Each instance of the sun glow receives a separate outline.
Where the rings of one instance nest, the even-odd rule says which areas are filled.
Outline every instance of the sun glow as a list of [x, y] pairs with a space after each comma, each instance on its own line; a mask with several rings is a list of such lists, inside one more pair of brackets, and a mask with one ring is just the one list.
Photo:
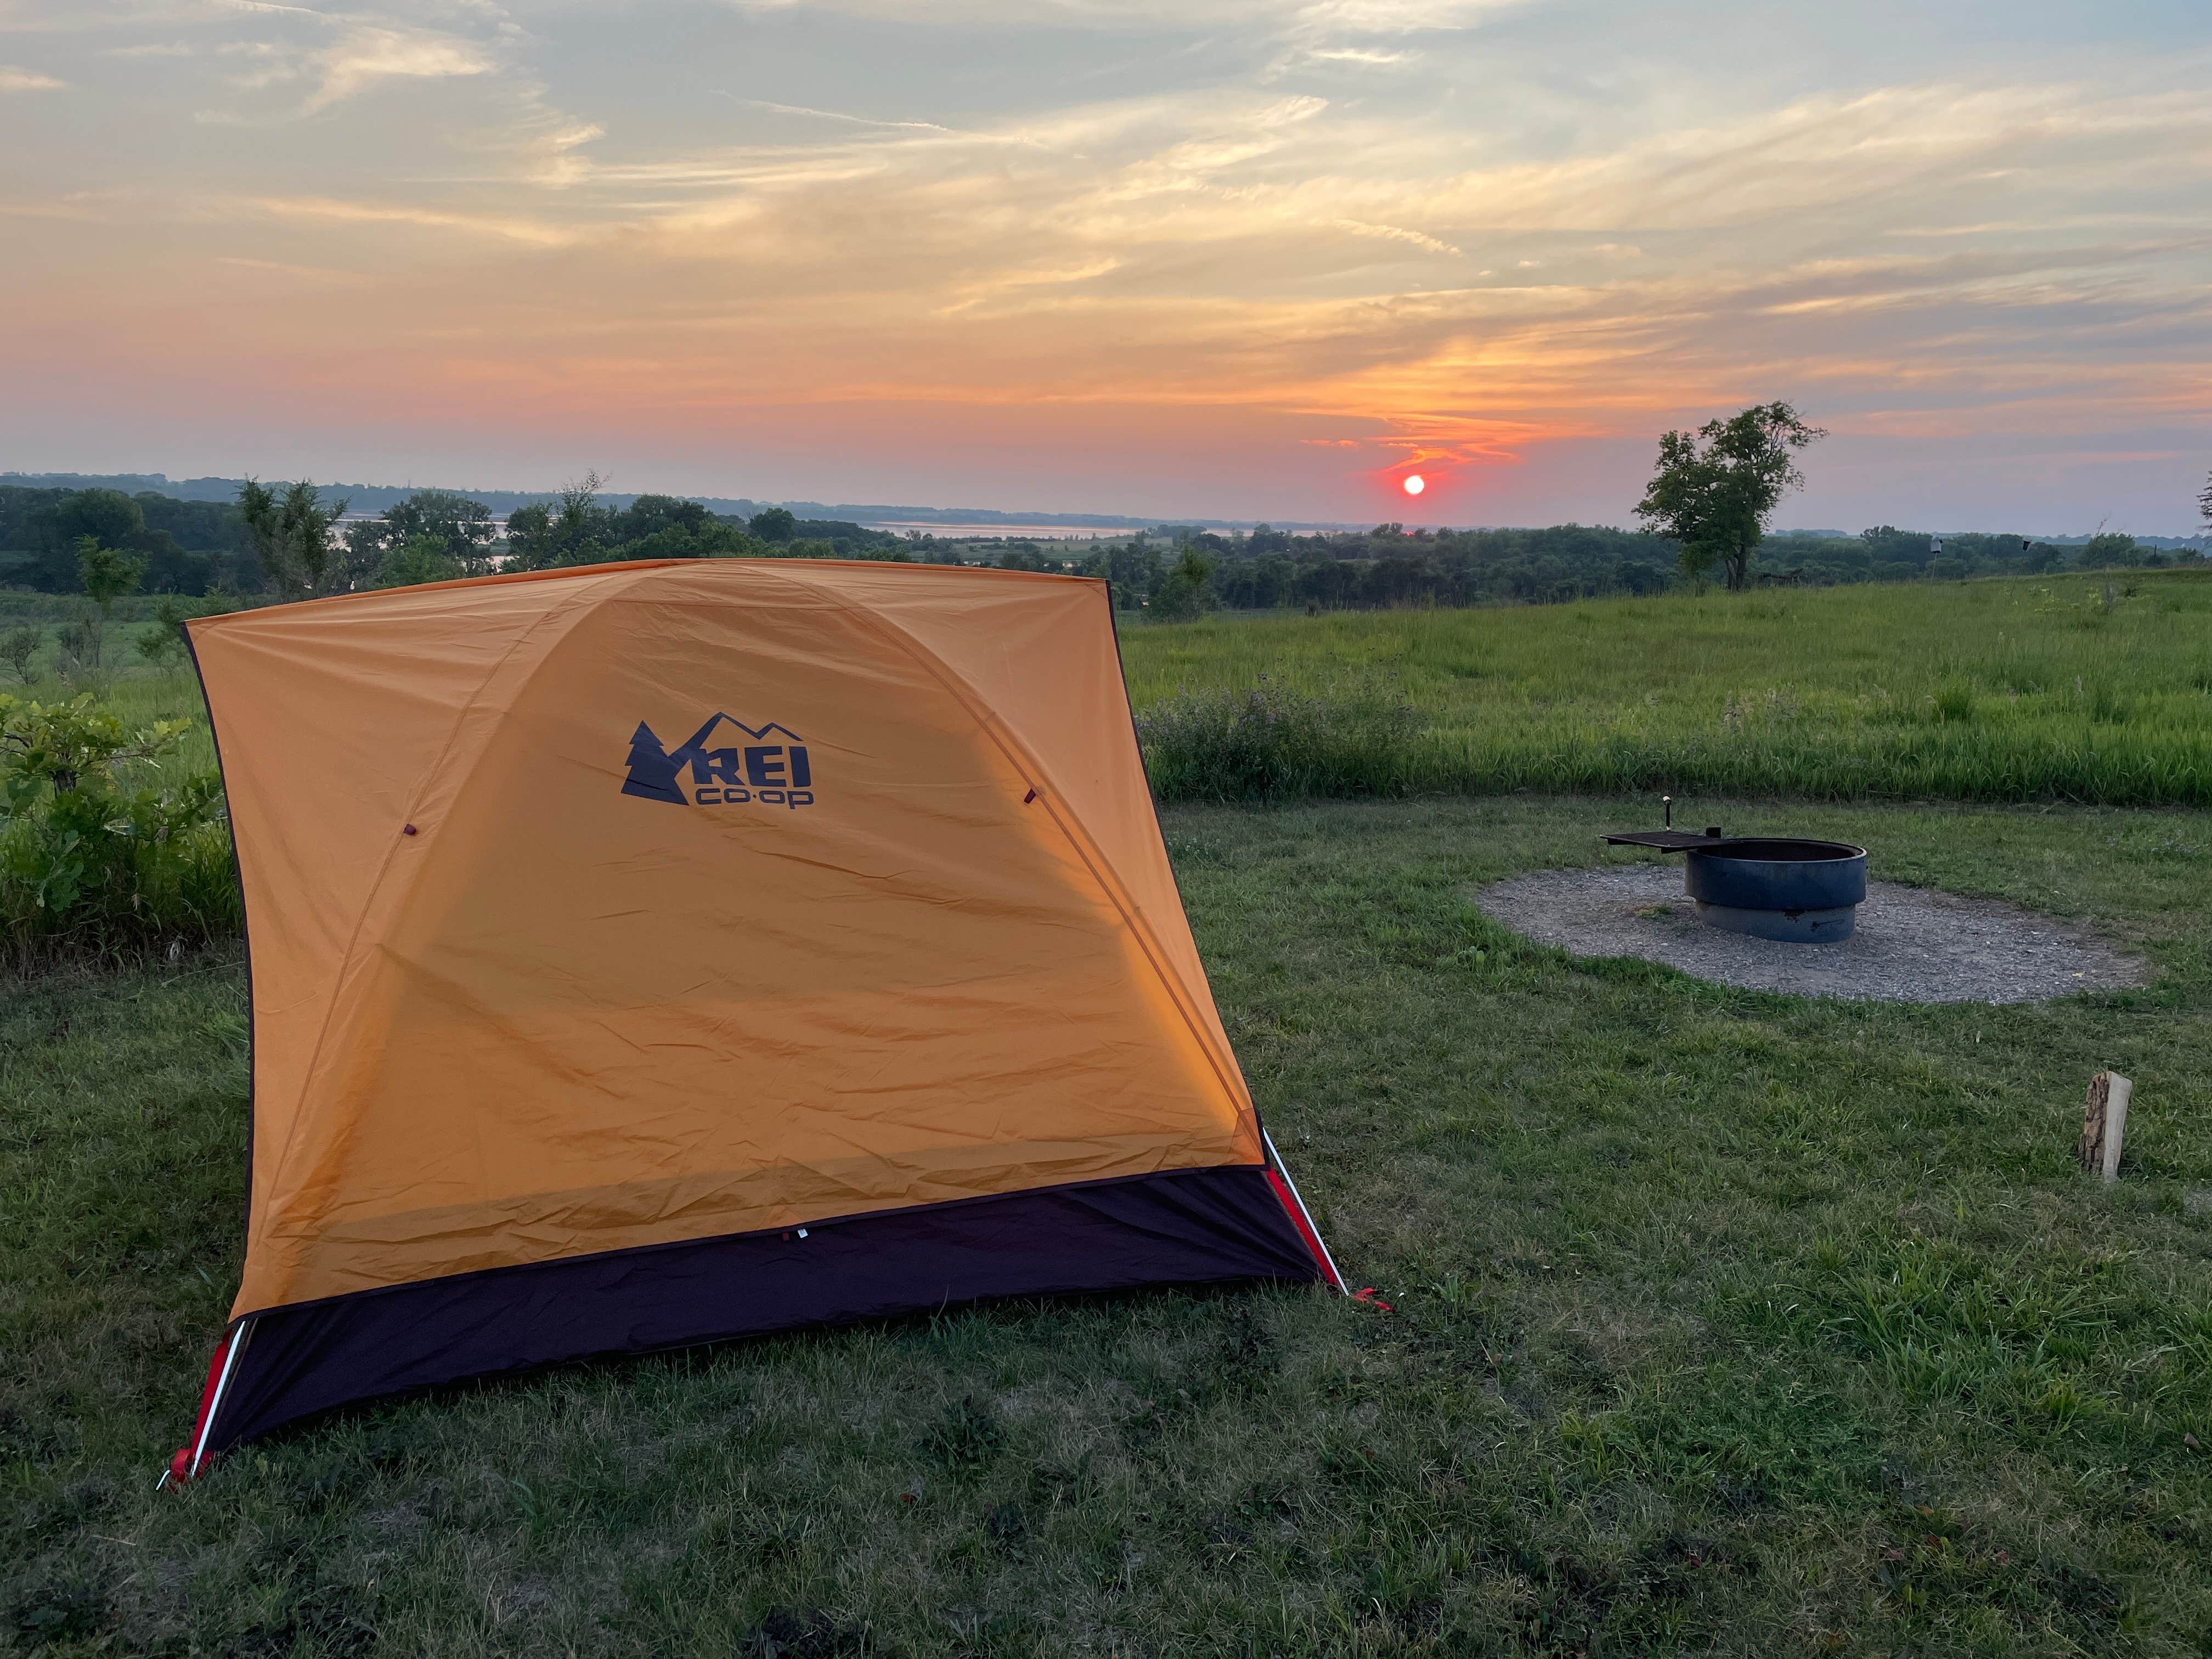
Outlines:
[[1425, 488], [1425, 482], [1423, 477], [1418, 474], [1407, 476], [1403, 481], [1402, 486], [1407, 495], [1419, 495]]

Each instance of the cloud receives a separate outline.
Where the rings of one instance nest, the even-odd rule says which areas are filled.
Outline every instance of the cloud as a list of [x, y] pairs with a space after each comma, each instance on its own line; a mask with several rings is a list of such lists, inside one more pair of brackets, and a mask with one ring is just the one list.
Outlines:
[[43, 73], [10, 65], [0, 65], [0, 93], [36, 92], [64, 89], [67, 84], [62, 81]]
[[347, 226], [400, 226], [429, 230], [451, 231], [539, 247], [562, 246], [582, 240], [580, 232], [547, 221], [510, 213], [466, 211], [313, 197], [238, 198], [236, 207], [282, 219], [319, 221]]
[[1462, 252], [1458, 248], [1419, 231], [1391, 225], [1371, 223], [1347, 218], [1340, 218], [1328, 222], [1337, 228], [1358, 235], [1399, 240], [1433, 252], [1458, 256]]
[[1308, 61], [1346, 63], [1374, 67], [1391, 66], [1408, 62], [1419, 55], [1409, 52], [1348, 46], [1310, 51], [1304, 55]]
[[889, 130], [907, 130], [947, 133], [953, 130], [934, 123], [910, 120], [886, 120], [757, 99], [738, 99], [739, 102], [774, 112]]
[[436, 79], [474, 76], [490, 73], [498, 66], [491, 53], [476, 43], [454, 36], [379, 27], [354, 27], [333, 45], [314, 55], [313, 64], [319, 82], [302, 112], [314, 112], [342, 101], [380, 82], [394, 79]]

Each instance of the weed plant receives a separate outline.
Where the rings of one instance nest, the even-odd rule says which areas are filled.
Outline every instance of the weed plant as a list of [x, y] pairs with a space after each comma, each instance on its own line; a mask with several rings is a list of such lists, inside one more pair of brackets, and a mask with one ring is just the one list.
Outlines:
[[236, 933], [241, 920], [232, 852], [217, 777], [207, 769], [165, 770], [189, 730], [182, 720], [134, 727], [86, 695], [62, 703], [40, 704], [0, 695], [0, 955], [19, 969], [39, 958], [66, 954], [121, 957], [154, 948], [179, 951]]

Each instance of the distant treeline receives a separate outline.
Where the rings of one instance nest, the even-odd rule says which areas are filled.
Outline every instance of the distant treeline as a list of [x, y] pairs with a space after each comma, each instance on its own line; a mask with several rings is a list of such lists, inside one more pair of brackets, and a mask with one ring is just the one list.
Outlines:
[[[1388, 523], [1364, 533], [1293, 536], [1262, 526], [1237, 537], [1163, 525], [1141, 544], [1103, 556], [1126, 603], [1164, 595], [1179, 611], [1198, 607], [1249, 610], [1304, 605], [1328, 608], [1561, 602], [1579, 598], [1655, 593], [1686, 586], [1675, 542], [1644, 532], [1571, 524], [1550, 528], [1413, 532]], [[2127, 534], [2100, 534], [2076, 546], [2005, 534], [1934, 535], [1885, 526], [1853, 536], [1792, 533], [1768, 538], [1753, 568], [1754, 582], [1811, 586], [2041, 573], [2068, 569], [2156, 567], [2203, 558], [2202, 550], [2172, 552], [2141, 546]], [[1178, 561], [1175, 549], [1197, 555]]]
[[[1174, 524], [1099, 542], [943, 540], [919, 532], [900, 537], [844, 520], [802, 519], [783, 507], [726, 515], [700, 501], [659, 494], [604, 500], [588, 485], [514, 507], [501, 525], [489, 504], [447, 491], [422, 490], [331, 530], [339, 561], [330, 591], [397, 585], [496, 568], [538, 568], [625, 559], [727, 556], [838, 557], [992, 566], [1109, 577], [1119, 603], [1175, 616], [1206, 609], [1347, 608], [1557, 602], [1589, 596], [1653, 594], [1684, 585], [1674, 542], [1649, 533], [1572, 524], [1539, 529], [1407, 532], [1393, 523], [1363, 532], [1295, 534], [1263, 525], [1243, 534]], [[143, 562], [139, 592], [191, 598], [228, 594], [246, 604], [283, 589], [263, 569], [255, 538], [236, 502], [185, 500], [155, 491], [0, 486], [0, 587], [58, 594], [79, 592], [82, 538], [131, 553]], [[2166, 551], [2109, 532], [2072, 544], [2003, 534], [1932, 534], [1884, 526], [1856, 536], [1798, 532], [1770, 537], [1760, 549], [1753, 579], [1814, 586], [2171, 564], [2203, 558], [2201, 550]]]
[[[501, 529], [486, 505], [441, 491], [422, 491], [389, 507], [380, 518], [349, 522], [336, 530], [353, 587], [392, 585], [386, 576], [417, 568], [435, 575], [464, 574], [434, 566], [441, 554], [472, 568], [471, 556], [491, 553], [521, 568], [640, 558], [754, 556], [881, 557], [898, 553], [905, 544], [891, 535], [848, 522], [801, 520], [782, 508], [767, 508], [747, 520], [716, 516], [698, 502], [665, 495], [641, 495], [620, 507], [601, 503], [587, 491], [548, 507], [532, 502], [515, 509]], [[139, 592], [191, 597], [222, 592], [247, 598], [271, 591], [245, 518], [236, 503], [181, 500], [148, 490], [129, 495], [106, 488], [76, 489], [0, 486], [0, 587], [59, 594], [79, 591], [79, 545], [85, 536], [143, 559]], [[413, 563], [398, 557], [411, 541]]]

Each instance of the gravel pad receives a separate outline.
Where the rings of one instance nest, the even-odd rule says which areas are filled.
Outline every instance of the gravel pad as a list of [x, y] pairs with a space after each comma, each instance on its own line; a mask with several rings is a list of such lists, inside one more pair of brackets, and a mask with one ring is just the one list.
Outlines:
[[1633, 957], [1662, 963], [1696, 976], [1740, 988], [1808, 996], [1926, 1002], [2020, 1003], [2142, 983], [2148, 965], [2080, 930], [2002, 902], [1870, 881], [1851, 939], [1836, 945], [1791, 944], [1738, 935], [1703, 924], [1683, 890], [1682, 865], [1673, 860], [1662, 864], [1545, 872], [1499, 883], [1473, 896], [1491, 917], [1540, 942], [1584, 957]]

